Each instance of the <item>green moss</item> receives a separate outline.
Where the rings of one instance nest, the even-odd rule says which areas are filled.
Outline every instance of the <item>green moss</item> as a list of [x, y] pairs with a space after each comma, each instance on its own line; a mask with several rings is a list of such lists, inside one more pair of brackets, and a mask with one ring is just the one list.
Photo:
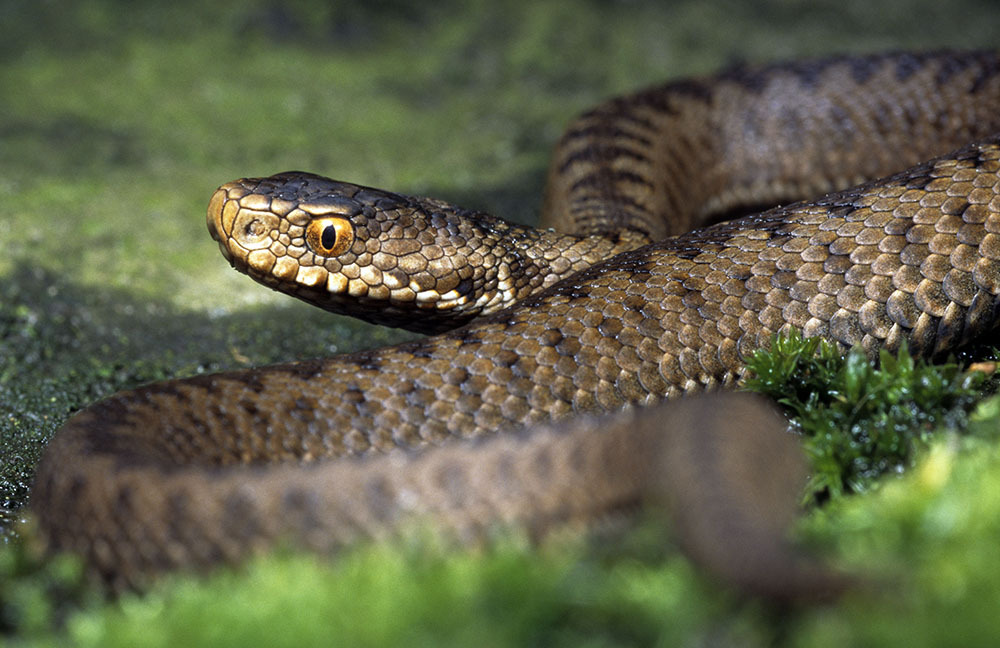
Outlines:
[[[977, 424], [989, 429], [991, 439], [968, 438], [960, 442], [948, 437], [936, 441], [904, 478], [884, 480], [877, 492], [863, 498], [845, 498], [809, 520], [810, 532], [833, 544], [840, 555], [875, 583], [869, 591], [855, 594], [833, 609], [815, 611], [801, 618], [795, 645], [809, 646], [878, 645], [919, 646], [964, 645], [993, 645], [998, 631], [995, 602], [1000, 594], [1000, 567], [996, 560], [996, 539], [1000, 533], [1000, 450], [995, 437], [1000, 422], [994, 413], [977, 417]], [[995, 410], [999, 401], [994, 397], [988, 405]]]
[[[577, 542], [557, 541], [538, 552], [522, 543], [508, 538], [483, 551], [453, 551], [424, 541], [363, 546], [330, 562], [311, 556], [281, 553], [254, 560], [237, 571], [222, 570], [207, 578], [172, 576], [141, 597], [128, 596], [113, 604], [86, 603], [86, 609], [65, 617], [63, 632], [42, 632], [51, 603], [34, 588], [18, 592], [10, 608], [24, 613], [21, 637], [36, 645], [112, 646], [302, 646], [325, 645], [364, 646], [527, 646], [597, 646], [668, 645], [714, 636], [762, 644], [771, 631], [756, 615], [759, 610], [713, 588], [675, 553], [653, 563], [622, 550], [613, 560]], [[0, 604], [7, 592], [0, 586]]]
[[0, 548], [0, 639], [8, 637], [13, 640], [41, 639], [54, 637], [54, 630], [63, 628], [68, 616], [80, 613], [82, 608], [95, 609], [100, 605], [100, 595], [85, 584], [80, 563], [71, 555], [45, 559], [28, 543], [11, 543]]
[[[833, 345], [817, 338], [804, 338], [795, 332], [773, 338], [770, 351], [758, 351], [747, 364], [751, 374], [745, 386], [775, 399], [793, 416], [812, 466], [807, 498], [863, 492], [877, 477], [908, 468], [917, 449], [926, 445], [932, 434], [942, 429], [965, 429], [967, 416], [987, 389], [987, 375], [977, 371], [966, 373], [957, 363], [931, 364], [908, 355], [904, 346], [896, 355], [881, 351], [877, 366], [858, 348], [844, 355]], [[988, 387], [991, 392], [996, 386], [992, 381]]]

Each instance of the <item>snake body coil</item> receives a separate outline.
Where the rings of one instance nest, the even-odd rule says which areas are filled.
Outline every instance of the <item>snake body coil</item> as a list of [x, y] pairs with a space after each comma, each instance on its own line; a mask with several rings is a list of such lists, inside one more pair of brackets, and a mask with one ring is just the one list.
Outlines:
[[[645, 492], [688, 493], [684, 509], [705, 509], [683, 529], [703, 527], [726, 502], [684, 478], [685, 470], [711, 474], [724, 492], [764, 492], [748, 506], [759, 514], [720, 521], [744, 530], [760, 569], [729, 565], [708, 535], [692, 530], [686, 542], [706, 563], [752, 589], [774, 593], [796, 579], [774, 566], [789, 555], [764, 549], [788, 520], [768, 512], [783, 484], [749, 488], [747, 446], [761, 448], [763, 472], [788, 454], [756, 435], [758, 409], [741, 397], [723, 397], [739, 425], [711, 415], [720, 403], [686, 402], [608, 420], [580, 417], [737, 382], [749, 354], [789, 328], [873, 351], [902, 344], [931, 356], [995, 328], [1000, 290], [1000, 138], [1000, 61], [992, 52], [846, 58], [732, 71], [709, 79], [679, 82], [610, 101], [579, 118], [562, 139], [552, 160], [543, 223], [566, 234], [511, 225], [430, 199], [413, 198], [297, 173], [239, 181], [222, 186], [209, 206], [209, 229], [232, 264], [261, 282], [332, 310], [356, 309], [368, 320], [432, 331], [465, 325], [413, 343], [319, 360], [164, 382], [116, 395], [75, 415], [53, 439], [39, 468], [31, 501], [48, 547], [83, 554], [93, 570], [114, 587], [142, 585], [148, 576], [166, 569], [233, 561], [286, 535], [321, 550], [390, 531], [411, 515], [473, 537], [500, 521], [540, 530], [558, 521], [589, 519], [633, 503]], [[734, 207], [791, 201], [810, 193], [824, 196], [672, 237]], [[383, 452], [429, 445], [448, 446], [417, 455]], [[868, 184], [845, 187], [908, 167], [905, 171]]]

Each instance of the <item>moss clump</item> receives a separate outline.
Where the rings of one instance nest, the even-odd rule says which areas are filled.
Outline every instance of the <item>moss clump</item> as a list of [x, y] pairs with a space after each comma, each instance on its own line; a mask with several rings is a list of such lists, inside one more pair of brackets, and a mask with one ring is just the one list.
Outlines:
[[[676, 552], [653, 564], [635, 554], [656, 552], [635, 544], [663, 543], [662, 532], [646, 535], [614, 558], [592, 552], [582, 541], [563, 539], [538, 550], [510, 536], [484, 551], [453, 550], [419, 538], [362, 546], [331, 561], [308, 555], [281, 552], [254, 560], [237, 570], [222, 569], [205, 578], [179, 574], [163, 580], [150, 592], [107, 603], [91, 601], [66, 618], [59, 618], [61, 630], [46, 630], [45, 625], [56, 620], [51, 601], [43, 597], [35, 613], [20, 605], [22, 620], [17, 628], [21, 645], [126, 646], [528, 646], [602, 646], [673, 645], [722, 636], [735, 645], [765, 645], [766, 624], [753, 617], [757, 610], [708, 585]], [[24, 583], [30, 596], [40, 594], [32, 583]]]
[[834, 496], [865, 491], [875, 478], [890, 472], [899, 472], [911, 463], [915, 449], [925, 444], [936, 429], [964, 429], [969, 413], [989, 386], [984, 372], [965, 372], [956, 362], [934, 365], [912, 357], [904, 347], [896, 355], [882, 350], [877, 364], [873, 362], [857, 347], [844, 355], [833, 345], [818, 338], [805, 338], [796, 332], [774, 337], [770, 350], [757, 352], [747, 365], [753, 375], [746, 383], [747, 388], [771, 396], [792, 414], [813, 468], [807, 496]]
[[992, 397], [970, 415], [972, 435], [943, 437], [931, 443], [928, 450], [919, 452], [915, 465], [901, 478], [887, 477], [865, 496], [843, 498], [809, 516], [806, 524], [808, 535], [827, 545], [857, 572], [871, 579], [876, 584], [867, 591], [860, 591], [840, 602], [835, 608], [811, 610], [795, 622], [797, 632], [788, 645], [820, 647], [847, 646], [983, 646], [995, 644], [1000, 628], [995, 608], [1000, 592], [1000, 564], [996, 559], [996, 539], [1000, 534], [1000, 450], [995, 435], [1000, 423], [1000, 398]]

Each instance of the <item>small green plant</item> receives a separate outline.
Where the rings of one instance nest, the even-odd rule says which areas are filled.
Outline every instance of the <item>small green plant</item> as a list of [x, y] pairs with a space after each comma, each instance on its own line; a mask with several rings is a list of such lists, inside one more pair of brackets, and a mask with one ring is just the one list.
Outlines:
[[81, 562], [66, 554], [52, 558], [43, 555], [31, 542], [14, 541], [0, 542], [0, 646], [6, 638], [17, 637], [23, 640], [45, 636], [64, 627], [67, 617], [85, 606], [93, 606], [100, 598], [97, 592], [86, 586]]
[[941, 429], [964, 430], [969, 412], [987, 389], [986, 375], [979, 371], [965, 372], [956, 362], [934, 365], [912, 357], [903, 346], [896, 355], [882, 350], [875, 364], [857, 347], [844, 355], [833, 345], [818, 338], [805, 338], [795, 332], [774, 337], [770, 349], [757, 352], [748, 364], [752, 376], [746, 383], [747, 388], [770, 396], [790, 412], [803, 436], [803, 443], [813, 468], [806, 497], [831, 497], [864, 491], [879, 475], [903, 470], [912, 460], [914, 450], [927, 442], [932, 433]]

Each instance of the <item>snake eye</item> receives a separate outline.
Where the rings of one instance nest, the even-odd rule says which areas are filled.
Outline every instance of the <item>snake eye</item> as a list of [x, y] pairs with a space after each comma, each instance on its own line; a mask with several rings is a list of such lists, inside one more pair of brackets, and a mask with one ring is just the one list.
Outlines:
[[338, 217], [324, 217], [311, 221], [306, 228], [306, 240], [309, 247], [317, 254], [324, 256], [335, 256], [339, 255], [348, 249], [354, 241], [353, 227], [347, 219]]

